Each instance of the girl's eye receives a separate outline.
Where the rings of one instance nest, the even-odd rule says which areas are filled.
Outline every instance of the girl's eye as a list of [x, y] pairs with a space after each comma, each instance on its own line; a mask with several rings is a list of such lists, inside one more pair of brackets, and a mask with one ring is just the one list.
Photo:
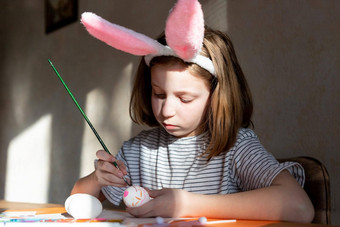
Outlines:
[[184, 103], [189, 103], [194, 99], [184, 98], [180, 98], [181, 102]]
[[154, 93], [154, 95], [156, 98], [163, 99], [165, 98], [165, 94], [162, 94]]

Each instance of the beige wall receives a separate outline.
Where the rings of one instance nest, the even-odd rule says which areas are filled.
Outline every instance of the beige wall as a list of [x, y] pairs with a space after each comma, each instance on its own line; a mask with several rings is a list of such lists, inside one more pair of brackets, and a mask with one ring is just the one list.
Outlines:
[[[22, 201], [63, 203], [75, 180], [91, 171], [95, 152], [100, 146], [49, 66], [47, 60], [51, 59], [112, 152], [116, 152], [123, 141], [142, 129], [131, 123], [128, 114], [128, 106], [132, 75], [138, 62], [138, 58], [115, 50], [89, 36], [78, 22], [46, 35], [44, 31], [44, 1], [13, 0], [0, 2], [0, 125], [0, 199], [18, 200]], [[316, 157], [326, 165], [331, 177], [333, 224], [340, 224], [339, 197], [335, 190], [340, 187], [339, 176], [339, 116], [340, 111], [339, 96], [340, 15], [340, 2], [327, 0], [294, 1], [232, 1], [202, 0], [207, 24], [228, 32], [233, 41], [241, 64], [247, 77], [254, 96], [255, 106], [254, 122], [256, 131], [266, 148], [278, 158], [304, 155]], [[157, 36], [163, 28], [167, 13], [175, 1], [163, 1], [160, 5], [159, 0], [137, 1], [104, 0], [100, 2], [81, 0], [79, 4], [79, 12], [92, 11], [111, 21], [139, 31], [153, 37]]]

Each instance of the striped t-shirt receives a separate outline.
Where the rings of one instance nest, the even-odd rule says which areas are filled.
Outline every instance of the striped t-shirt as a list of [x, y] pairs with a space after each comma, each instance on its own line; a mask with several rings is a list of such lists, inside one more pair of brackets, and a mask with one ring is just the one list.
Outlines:
[[[243, 128], [239, 130], [236, 143], [229, 151], [214, 157], [208, 163], [206, 156], [203, 155], [209, 141], [209, 137], [207, 133], [191, 137], [177, 138], [169, 134], [162, 128], [155, 128], [150, 130], [141, 132], [140, 134], [124, 143], [116, 158], [123, 161], [126, 166], [133, 185], [139, 185], [151, 189], [171, 188], [182, 189], [190, 192], [204, 194], [227, 194], [256, 189], [270, 186], [273, 180], [282, 170], [287, 169], [296, 179], [302, 187], [305, 179], [303, 167], [298, 163], [290, 162], [280, 163], [263, 147], [258, 138], [252, 130]], [[125, 188], [106, 186], [101, 189], [107, 199], [115, 205], [119, 205], [122, 199]]]

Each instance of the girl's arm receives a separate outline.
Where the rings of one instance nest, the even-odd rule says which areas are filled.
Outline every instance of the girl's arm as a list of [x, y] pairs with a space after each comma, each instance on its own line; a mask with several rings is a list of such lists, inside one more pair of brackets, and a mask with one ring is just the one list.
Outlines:
[[199, 217], [204, 216], [210, 218], [228, 218], [245, 219], [268, 220], [279, 220], [297, 222], [311, 222], [314, 216], [314, 208], [309, 198], [305, 192], [286, 169], [277, 176], [269, 187], [238, 193], [223, 195], [204, 195], [187, 192], [183, 190], [166, 189], [150, 191], [150, 195], [155, 198], [138, 209], [139, 208], [127, 209], [132, 214], [139, 217], [162, 216], [168, 217], [191, 216]]
[[75, 184], [71, 192], [71, 194], [82, 193], [84, 193], [92, 195], [98, 198], [100, 197], [100, 193], [102, 185], [100, 184], [96, 178], [95, 173], [95, 171], [89, 175], [78, 180]]
[[[98, 159], [96, 166], [95, 171], [89, 175], [78, 180], [75, 184], [70, 194], [81, 193], [86, 193], [94, 196], [101, 199], [102, 197], [101, 188], [108, 185], [119, 187], [123, 187], [127, 185], [122, 178], [127, 172], [125, 166], [122, 161], [117, 160], [111, 155], [107, 153], [103, 150], [99, 150], [96, 154]], [[112, 163], [116, 161], [121, 171], [119, 171]]]

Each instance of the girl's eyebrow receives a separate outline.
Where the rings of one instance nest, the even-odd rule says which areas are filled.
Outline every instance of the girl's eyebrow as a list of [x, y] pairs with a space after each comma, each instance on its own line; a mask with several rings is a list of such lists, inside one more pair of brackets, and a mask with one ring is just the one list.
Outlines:
[[151, 82], [151, 86], [157, 86], [158, 88], [158, 85], [153, 82]]
[[151, 82], [151, 87], [156, 87], [162, 89], [159, 85], [153, 82]]
[[[190, 90], [177, 90], [179, 91], [174, 91], [175, 94], [180, 96], [181, 95], [187, 95], [196, 96], [194, 97], [199, 96], [197, 93], [197, 92]], [[151, 86], [157, 88], [161, 89], [162, 91], [162, 88], [158, 85], [155, 83], [151, 82]]]
[[177, 95], [185, 95], [196, 96], [197, 94], [193, 92], [189, 91], [178, 91], [174, 93]]

